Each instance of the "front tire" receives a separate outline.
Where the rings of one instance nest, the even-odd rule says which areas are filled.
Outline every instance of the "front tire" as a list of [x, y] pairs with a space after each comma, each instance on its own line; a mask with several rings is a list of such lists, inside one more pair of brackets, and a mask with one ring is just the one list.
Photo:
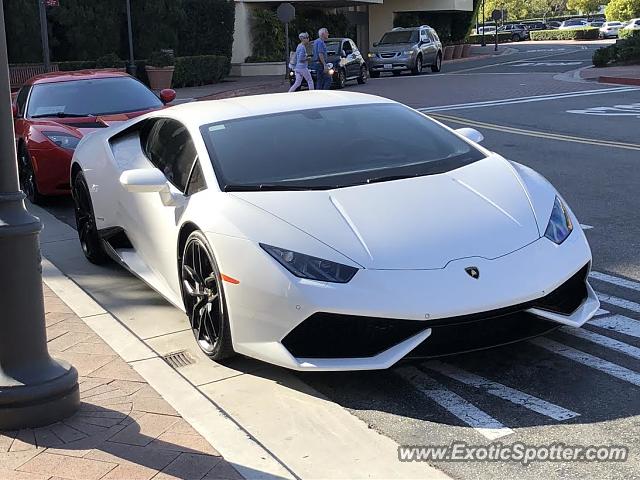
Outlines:
[[360, 75], [357, 79], [358, 84], [366, 84], [368, 80], [369, 74], [368, 68], [367, 67], [363, 65], [360, 71]]
[[19, 148], [17, 161], [18, 165], [20, 187], [30, 202], [37, 205], [43, 204], [46, 198], [41, 194], [39, 193], [36, 176], [30, 156], [27, 148], [23, 143]]
[[213, 360], [218, 361], [234, 355], [229, 324], [226, 304], [220, 271], [208, 245], [206, 238], [200, 231], [194, 231], [187, 239], [182, 254], [180, 265], [180, 273], [181, 287], [184, 304], [195, 339], [203, 353]]
[[90, 262], [99, 265], [107, 262], [108, 257], [105, 251], [98, 233], [89, 190], [83, 172], [79, 171], [75, 176], [72, 187], [72, 196], [74, 203], [74, 208], [77, 230], [82, 249], [85, 256]]
[[441, 71], [442, 61], [442, 56], [439, 52], [436, 58], [436, 62], [432, 65], [431, 66], [431, 71], [435, 73], [437, 73]]
[[419, 75], [421, 74], [423, 69], [422, 57], [420, 54], [416, 59], [415, 65], [412, 69], [412, 74], [415, 75]]
[[340, 69], [337, 76], [336, 83], [336, 87], [337, 89], [341, 89], [345, 88], [346, 82], [346, 74], [344, 70]]

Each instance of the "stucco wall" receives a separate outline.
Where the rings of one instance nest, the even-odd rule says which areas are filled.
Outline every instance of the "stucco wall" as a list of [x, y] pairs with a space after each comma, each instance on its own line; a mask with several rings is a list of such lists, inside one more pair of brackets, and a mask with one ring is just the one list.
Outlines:
[[369, 40], [370, 44], [379, 41], [383, 34], [387, 31], [393, 28], [394, 12], [455, 10], [460, 11], [472, 11], [473, 5], [472, 0], [385, 0], [383, 4], [369, 5]]
[[243, 2], [235, 2], [235, 9], [234, 38], [232, 48], [232, 54], [231, 63], [242, 63], [247, 56], [251, 55], [251, 34], [250, 36], [252, 8], [254, 8], [251, 4]]

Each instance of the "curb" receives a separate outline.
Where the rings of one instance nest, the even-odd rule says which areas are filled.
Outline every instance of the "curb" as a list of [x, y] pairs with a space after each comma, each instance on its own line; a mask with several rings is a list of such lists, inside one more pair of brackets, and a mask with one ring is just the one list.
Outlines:
[[597, 82], [600, 83], [616, 84], [636, 86], [640, 86], [640, 78], [619, 77], [601, 76], [597, 78]]
[[279, 82], [273, 82], [265, 84], [242, 88], [232, 89], [195, 98], [196, 101], [215, 100], [241, 96], [254, 95], [279, 92], [284, 82], [283, 80]]

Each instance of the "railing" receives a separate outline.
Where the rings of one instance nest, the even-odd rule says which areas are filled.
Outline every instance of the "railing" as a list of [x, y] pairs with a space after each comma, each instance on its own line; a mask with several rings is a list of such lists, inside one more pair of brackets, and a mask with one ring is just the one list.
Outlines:
[[[36, 75], [47, 73], [43, 64], [31, 64], [29, 65], [19, 65], [9, 66], [10, 85], [12, 90], [20, 88], [27, 80]], [[58, 71], [58, 67], [56, 64], [52, 64], [49, 71]]]

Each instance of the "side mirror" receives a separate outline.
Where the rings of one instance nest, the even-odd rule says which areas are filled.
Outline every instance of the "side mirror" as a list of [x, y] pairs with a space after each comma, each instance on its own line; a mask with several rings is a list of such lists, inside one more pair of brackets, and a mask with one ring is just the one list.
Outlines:
[[12, 102], [12, 112], [13, 118], [17, 118], [18, 116], [18, 108], [16, 103], [14, 102]]
[[172, 102], [176, 97], [176, 93], [175, 90], [171, 89], [162, 89], [159, 96], [162, 102], [165, 104]]
[[373, 47], [377, 47], [378, 46], [378, 42], [373, 42]]
[[472, 128], [465, 127], [465, 128], [456, 129], [455, 132], [461, 135], [471, 141], [477, 143], [481, 143], [484, 139], [484, 135], [477, 130]]
[[124, 171], [121, 175], [119, 180], [121, 184], [128, 192], [135, 193], [155, 193], [169, 191], [169, 186], [165, 176], [158, 168], [147, 168], [145, 169], [136, 169]]

